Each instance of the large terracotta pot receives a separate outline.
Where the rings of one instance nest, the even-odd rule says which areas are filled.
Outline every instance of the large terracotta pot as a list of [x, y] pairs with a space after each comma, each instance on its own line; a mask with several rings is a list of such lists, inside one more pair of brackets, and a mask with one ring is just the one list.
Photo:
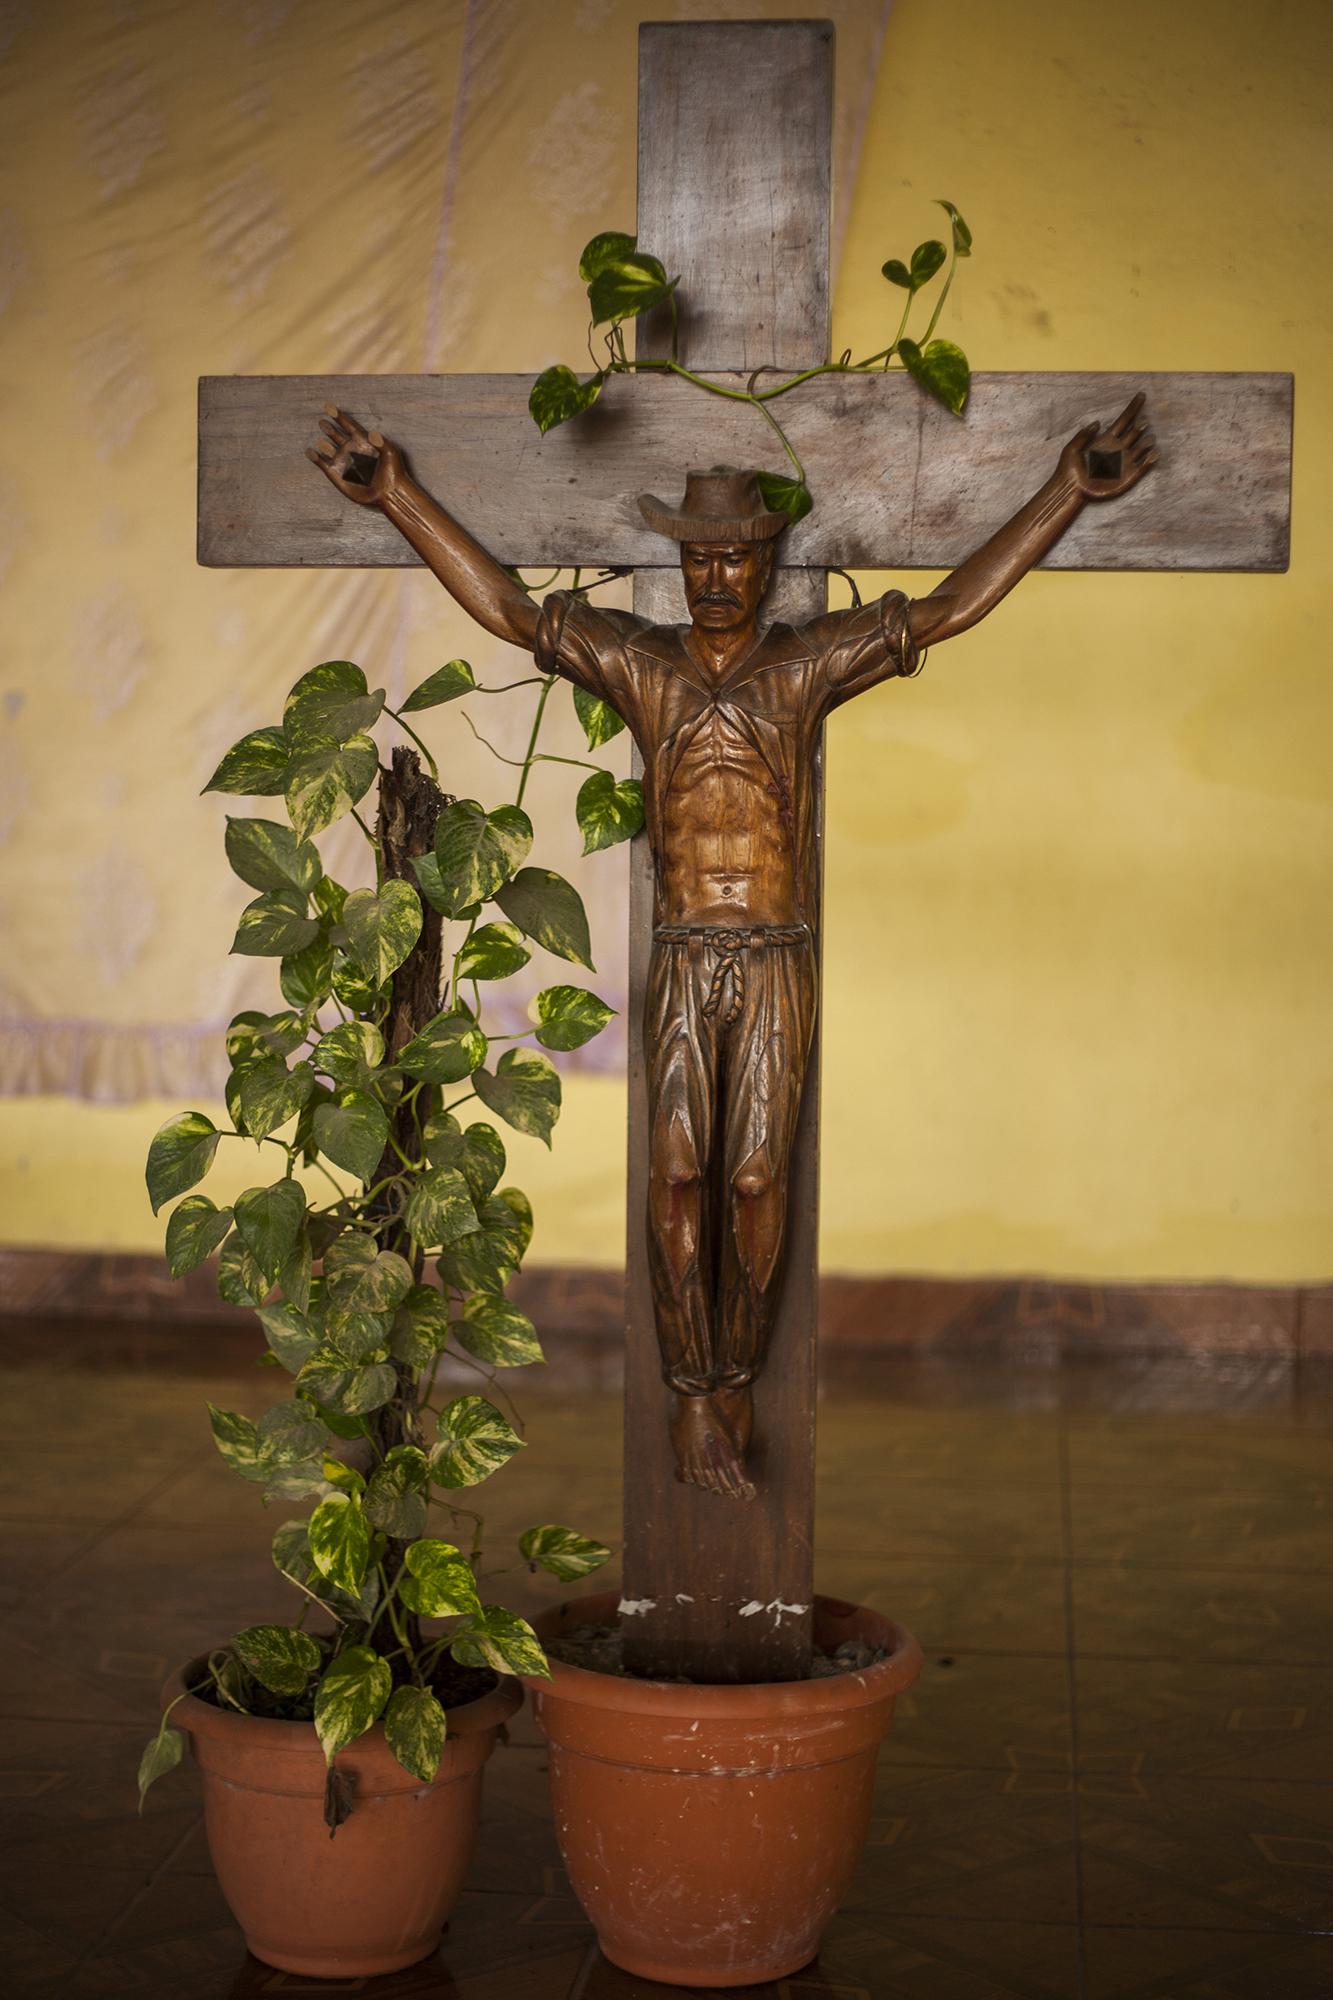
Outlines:
[[[478, 1824], [482, 1770], [495, 1745], [497, 1730], [523, 1702], [519, 1683], [506, 1678], [491, 1693], [449, 1711], [446, 1743], [436, 1779], [425, 1785], [397, 1764], [380, 1724], [337, 1755], [337, 1768], [355, 1780], [354, 1809], [331, 1840], [324, 1818], [325, 1760], [312, 1724], [242, 1716], [187, 1695], [174, 1710], [171, 1723], [187, 1733], [203, 1780], [207, 1841], [220, 1886], [254, 1956], [280, 1969], [314, 1977], [367, 1976], [409, 1966], [438, 1948], [441, 1929], [462, 1885]], [[185, 1675], [177, 1674], [164, 1691], [164, 1703], [181, 1694]]]
[[[865, 1670], [812, 1681], [751, 1685], [700, 1685], [641, 1681], [600, 1674], [551, 1660], [552, 1681], [529, 1680], [537, 1719], [548, 1740], [556, 1833], [573, 1889], [596, 1928], [603, 1953], [615, 1964], [643, 1978], [684, 1986], [726, 1987], [780, 1979], [808, 1963], [852, 1878], [867, 1831], [878, 1748], [890, 1725], [896, 1695], [917, 1680], [922, 1656], [914, 1638], [887, 1618], [863, 1607], [816, 1598], [815, 1642], [829, 1650], [854, 1637], [889, 1655]], [[559, 1606], [534, 1621], [546, 1641], [576, 1625], [614, 1623], [618, 1599], [606, 1592]]]

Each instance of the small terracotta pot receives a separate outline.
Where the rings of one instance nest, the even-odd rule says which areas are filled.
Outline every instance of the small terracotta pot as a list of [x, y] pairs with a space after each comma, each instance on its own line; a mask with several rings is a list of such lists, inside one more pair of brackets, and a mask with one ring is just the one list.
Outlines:
[[[870, 1816], [877, 1750], [890, 1725], [896, 1695], [918, 1679], [922, 1654], [911, 1634], [869, 1609], [819, 1597], [815, 1602], [815, 1643], [830, 1650], [852, 1637], [889, 1650], [888, 1658], [864, 1670], [811, 1681], [744, 1685], [693, 1685], [618, 1678], [551, 1661], [552, 1681], [528, 1680], [538, 1721], [548, 1739], [556, 1831], [573, 1890], [594, 1924], [605, 1956], [630, 1974], [681, 1986], [726, 1987], [781, 1979], [810, 1962], [855, 1870]], [[534, 1621], [548, 1642], [576, 1625], [614, 1623], [618, 1599], [606, 1592], [559, 1606]]]
[[[446, 1744], [436, 1779], [425, 1785], [405, 1771], [389, 1750], [381, 1724], [337, 1754], [336, 1767], [356, 1781], [353, 1811], [332, 1840], [323, 1818], [326, 1761], [312, 1724], [242, 1716], [188, 1695], [172, 1713], [172, 1724], [187, 1733], [202, 1776], [208, 1844], [220, 1887], [254, 1956], [277, 1968], [313, 1977], [367, 1976], [407, 1967], [434, 1952], [469, 1863], [478, 1823], [482, 1772], [502, 1724], [522, 1705], [522, 1687], [506, 1678], [490, 1694], [448, 1711]], [[182, 1692], [185, 1673], [178, 1673], [163, 1692], [164, 1705]]]

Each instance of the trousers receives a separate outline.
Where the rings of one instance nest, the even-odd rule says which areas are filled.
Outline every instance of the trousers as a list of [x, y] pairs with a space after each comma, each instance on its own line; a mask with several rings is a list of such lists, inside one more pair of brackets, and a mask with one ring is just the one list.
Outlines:
[[660, 924], [654, 931], [646, 996], [645, 1036], [650, 1114], [648, 1237], [658, 1339], [666, 1383], [684, 1395], [747, 1385], [761, 1367], [779, 1300], [788, 1215], [789, 1167], [812, 1038], [817, 1001], [817, 966], [812, 933], [804, 926], [735, 929]]

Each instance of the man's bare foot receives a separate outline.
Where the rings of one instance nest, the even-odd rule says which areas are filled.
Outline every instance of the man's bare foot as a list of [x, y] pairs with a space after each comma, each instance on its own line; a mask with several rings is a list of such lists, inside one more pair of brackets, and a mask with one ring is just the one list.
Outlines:
[[723, 1391], [711, 1395], [689, 1396], [677, 1394], [673, 1400], [670, 1428], [679, 1479], [724, 1496], [744, 1500], [753, 1499], [756, 1490], [744, 1471], [744, 1452], [733, 1430], [723, 1401], [749, 1392]]
[[729, 1431], [743, 1462], [748, 1456], [753, 1427], [753, 1393], [749, 1383], [735, 1388], [718, 1388], [713, 1395], [713, 1402]]

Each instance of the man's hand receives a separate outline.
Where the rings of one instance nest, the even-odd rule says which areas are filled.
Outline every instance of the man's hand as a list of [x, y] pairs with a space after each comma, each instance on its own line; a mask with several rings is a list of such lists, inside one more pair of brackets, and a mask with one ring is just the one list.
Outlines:
[[1103, 429], [1095, 422], [1081, 429], [1064, 448], [1058, 463], [1057, 476], [1062, 476], [1088, 500], [1103, 500], [1118, 497], [1131, 489], [1158, 460], [1153, 437], [1140, 415], [1146, 398], [1139, 392], [1115, 421]]
[[966, 630], [983, 618], [1047, 552], [1077, 516], [1086, 500], [1108, 500], [1129, 491], [1158, 460], [1153, 439], [1140, 415], [1145, 399], [1140, 392], [1116, 420], [1104, 428], [1095, 423], [1085, 426], [1064, 446], [1054, 475], [996, 533], [925, 597], [912, 601], [908, 615], [910, 632], [919, 646], [928, 646]]
[[513, 578], [411, 475], [399, 450], [376, 431], [368, 431], [349, 414], [329, 404], [320, 426], [325, 441], [305, 453], [345, 497], [361, 505], [378, 505], [403, 538], [469, 615], [496, 637], [531, 652], [535, 637], [540, 609]]
[[344, 496], [362, 505], [380, 505], [402, 480], [406, 468], [398, 449], [377, 431], [367, 432], [353, 417], [329, 404], [320, 425], [326, 442], [307, 450], [306, 456], [319, 467]]

